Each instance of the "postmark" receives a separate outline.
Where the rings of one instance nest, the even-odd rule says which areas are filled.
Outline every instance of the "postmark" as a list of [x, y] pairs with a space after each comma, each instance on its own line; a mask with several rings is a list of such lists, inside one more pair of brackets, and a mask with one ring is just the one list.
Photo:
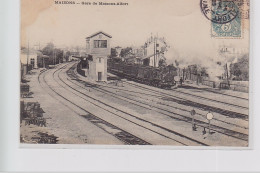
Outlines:
[[201, 10], [205, 17], [210, 20], [214, 23], [223, 24], [228, 23], [235, 19], [239, 14], [239, 10], [237, 6], [234, 2], [235, 1], [228, 0], [224, 1], [220, 0], [201, 0], [200, 3]]
[[207, 19], [211, 21], [211, 36], [215, 38], [241, 38], [242, 36], [243, 23], [242, 19], [249, 18], [249, 15], [245, 14], [245, 3], [248, 7], [249, 5], [249, 0], [245, 1], [246, 0], [201, 0], [200, 3], [202, 12]]

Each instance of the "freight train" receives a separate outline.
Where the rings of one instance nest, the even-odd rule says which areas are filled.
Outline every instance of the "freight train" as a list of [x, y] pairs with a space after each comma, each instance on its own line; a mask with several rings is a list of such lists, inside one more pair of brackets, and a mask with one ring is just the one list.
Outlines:
[[129, 64], [121, 61], [117, 61], [110, 59], [108, 61], [108, 71], [113, 74], [117, 75], [117, 76], [126, 78], [135, 81], [149, 85], [161, 88], [169, 88], [175, 85], [176, 85], [176, 81], [174, 79], [175, 76], [177, 76], [177, 68], [171, 65], [165, 67], [157, 68], [149, 66], [146, 66], [138, 64]]

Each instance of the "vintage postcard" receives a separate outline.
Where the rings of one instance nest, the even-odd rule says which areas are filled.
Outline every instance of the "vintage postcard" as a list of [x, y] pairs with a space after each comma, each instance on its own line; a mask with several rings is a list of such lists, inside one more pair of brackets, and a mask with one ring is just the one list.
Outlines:
[[21, 67], [20, 90], [20, 143], [24, 145], [29, 144], [73, 144], [118, 146], [129, 145], [137, 145], [211, 147], [242, 147], [247, 148], [249, 144], [249, 62], [250, 0], [88, 0], [21, 0], [20, 63]]

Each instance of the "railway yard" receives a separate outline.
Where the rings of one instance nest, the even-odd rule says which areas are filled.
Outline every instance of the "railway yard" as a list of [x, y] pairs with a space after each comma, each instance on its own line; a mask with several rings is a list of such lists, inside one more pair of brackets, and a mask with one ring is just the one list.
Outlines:
[[[34, 69], [32, 74], [27, 74], [26, 78], [34, 97], [22, 98], [23, 102], [39, 102], [44, 112], [44, 117], [46, 120], [46, 126], [26, 125], [23, 120], [21, 124], [21, 141], [25, 143], [38, 143], [33, 140], [37, 133], [43, 133], [55, 136], [58, 144], [100, 144], [123, 145], [160, 145], [183, 146], [231, 146], [244, 147], [248, 146], [249, 122], [248, 93], [239, 92], [228, 90], [220, 90], [198, 85], [185, 81], [182, 87], [168, 89], [164, 89], [146, 85], [125, 79], [120, 79], [119, 77], [108, 73], [108, 82], [95, 82], [85, 77], [78, 74], [76, 68], [78, 62], [74, 61], [73, 62], [61, 63], [50, 69], [41, 68], [39, 69]], [[209, 121], [207, 118], [208, 113], [214, 114], [213, 119]], [[196, 112], [191, 114], [192, 109]]]

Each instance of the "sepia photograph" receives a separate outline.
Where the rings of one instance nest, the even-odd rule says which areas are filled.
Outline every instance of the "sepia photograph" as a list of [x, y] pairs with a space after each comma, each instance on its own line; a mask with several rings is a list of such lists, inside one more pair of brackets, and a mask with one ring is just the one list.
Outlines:
[[54, 147], [58, 144], [80, 144], [86, 146], [126, 146], [130, 145], [147, 146], [193, 147], [238, 147], [246, 150], [250, 145], [249, 137], [250, 121], [249, 106], [250, 78], [249, 55], [250, 49], [250, 0], [108, 0], [104, 1], [92, 0], [20, 0], [20, 7], [20, 103], [19, 140], [23, 147], [29, 144], [50, 144]]

